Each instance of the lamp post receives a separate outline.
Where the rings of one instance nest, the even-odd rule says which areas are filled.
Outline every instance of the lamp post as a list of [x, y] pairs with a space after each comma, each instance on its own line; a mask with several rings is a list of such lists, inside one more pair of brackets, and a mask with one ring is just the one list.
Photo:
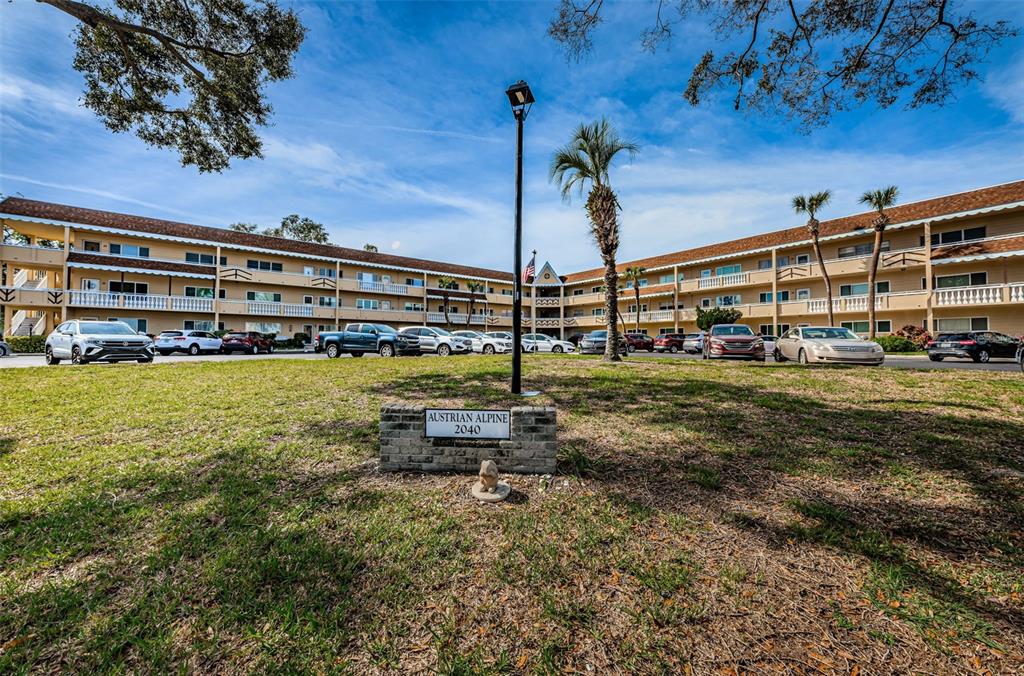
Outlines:
[[521, 81], [510, 86], [506, 92], [517, 123], [517, 134], [515, 196], [514, 277], [513, 310], [513, 366], [511, 390], [513, 394], [521, 394], [521, 368], [522, 334], [521, 320], [522, 306], [522, 179], [523, 133], [524, 122], [534, 102], [534, 98], [530, 89], [525, 81]]

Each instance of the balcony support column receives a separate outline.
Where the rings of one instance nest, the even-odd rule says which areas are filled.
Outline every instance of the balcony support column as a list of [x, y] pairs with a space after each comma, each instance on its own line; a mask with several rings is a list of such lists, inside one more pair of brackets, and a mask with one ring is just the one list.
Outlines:
[[68, 266], [68, 262], [70, 251], [71, 239], [70, 226], [64, 226], [63, 259], [62, 271], [63, 289], [61, 304], [61, 322], [67, 321], [68, 315], [68, 306], [70, 291], [70, 274]]
[[773, 248], [771, 260], [772, 272], [772, 335], [779, 333], [779, 312], [778, 289], [777, 248]]
[[8, 304], [3, 306], [4, 319], [3, 328], [4, 332], [9, 336], [14, 327], [12, 326], [15, 310]]
[[930, 332], [934, 331], [933, 300], [932, 250], [931, 241], [931, 221], [926, 221], [924, 225], [925, 259], [926, 287], [926, 325], [925, 329]]
[[213, 304], [214, 316], [214, 331], [219, 330], [220, 302], [221, 276], [221, 247], [217, 245], [215, 257], [215, 272], [214, 295]]
[[678, 267], [677, 265], [673, 267], [673, 309], [674, 333], [679, 333], [679, 310], [678, 306], [679, 290]]
[[564, 284], [559, 286], [559, 306], [558, 310], [559, 316], [559, 340], [565, 340], [564, 311], [563, 304], [564, 306]]
[[336, 260], [335, 267], [336, 274], [335, 279], [335, 291], [334, 326], [334, 330], [340, 330], [340, 309], [341, 305], [340, 300], [340, 284], [341, 276], [340, 261]]

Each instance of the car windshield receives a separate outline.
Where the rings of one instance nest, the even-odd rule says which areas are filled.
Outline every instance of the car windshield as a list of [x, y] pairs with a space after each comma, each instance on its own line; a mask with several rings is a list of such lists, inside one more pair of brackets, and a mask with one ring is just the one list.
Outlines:
[[506, 338], [506, 337], [503, 333], [491, 332], [491, 333], [484, 334], [489, 337], [496, 338]]
[[826, 327], [824, 328], [803, 328], [803, 338], [808, 339], [833, 339], [860, 340], [859, 336], [849, 329], [845, 328]]
[[589, 333], [589, 337], [593, 339], [607, 339], [607, 330], [602, 331], [595, 331], [590, 334]]
[[79, 333], [83, 334], [114, 335], [138, 335], [130, 326], [120, 322], [80, 322], [80, 326]]
[[438, 328], [431, 328], [432, 331], [441, 336], [448, 336], [452, 335], [451, 333], [444, 329]]
[[472, 331], [459, 331], [454, 334], [461, 337], [474, 338], [479, 338], [482, 336], [476, 332]]
[[385, 325], [373, 324], [374, 328], [376, 328], [379, 333], [385, 333], [392, 334], [397, 332], [392, 326]]
[[721, 336], [750, 336], [754, 335], [752, 330], [748, 326], [742, 325], [722, 325], [712, 327], [712, 335]]
[[165, 336], [170, 337], [179, 336], [183, 335], [181, 331], [165, 331], [161, 332], [160, 336]]

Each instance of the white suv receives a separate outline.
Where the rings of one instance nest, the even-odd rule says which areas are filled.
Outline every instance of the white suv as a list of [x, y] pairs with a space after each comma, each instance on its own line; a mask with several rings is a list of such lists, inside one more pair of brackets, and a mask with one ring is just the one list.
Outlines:
[[529, 343], [535, 346], [535, 351], [540, 352], [565, 353], [571, 353], [575, 351], [575, 346], [570, 342], [553, 338], [544, 334], [533, 333], [522, 336], [524, 343]]
[[[508, 341], [511, 343], [513, 340], [513, 332], [498, 331], [496, 332], [489, 332], [483, 335], [490, 337]], [[525, 337], [521, 337], [522, 351], [525, 352], [532, 352], [536, 351], [536, 346], [533, 342], [528, 342]]]
[[420, 352], [433, 352], [441, 356], [447, 356], [454, 353], [469, 353], [472, 349], [472, 343], [470, 339], [453, 335], [444, 329], [424, 326], [403, 328], [399, 333], [419, 337]]
[[186, 352], [191, 355], [197, 355], [205, 352], [210, 353], [220, 352], [222, 345], [222, 340], [212, 333], [204, 331], [192, 330], [168, 330], [161, 333], [157, 336], [155, 341], [157, 350], [161, 355], [166, 356], [177, 351]]
[[512, 340], [497, 337], [470, 330], [462, 330], [452, 333], [456, 336], [470, 339], [472, 344], [472, 351], [488, 355], [492, 355], [496, 353], [507, 353], [512, 351]]

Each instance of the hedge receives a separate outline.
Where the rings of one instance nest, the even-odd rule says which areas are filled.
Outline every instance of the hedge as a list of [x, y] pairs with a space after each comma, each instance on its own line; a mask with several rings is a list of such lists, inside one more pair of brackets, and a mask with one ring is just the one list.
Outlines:
[[920, 349], [914, 342], [903, 337], [894, 335], [876, 337], [876, 342], [888, 353], [901, 353], [914, 352]]
[[13, 353], [44, 353], [46, 336], [40, 335], [34, 336], [10, 336], [5, 339], [10, 346]]

